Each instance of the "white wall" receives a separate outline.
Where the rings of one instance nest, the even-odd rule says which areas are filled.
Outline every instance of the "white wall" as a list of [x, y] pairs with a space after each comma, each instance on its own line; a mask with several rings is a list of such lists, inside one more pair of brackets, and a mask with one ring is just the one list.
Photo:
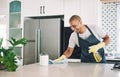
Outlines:
[[65, 26], [69, 26], [69, 19], [72, 15], [77, 14], [75, 15], [80, 15], [81, 18], [83, 22], [83, 24], [90, 24], [99, 25], [100, 27], [101, 23], [101, 6], [102, 2], [101, 4], [100, 0], [66, 0], [64, 1], [65, 3], [65, 10], [64, 11], [65, 15], [64, 13], [65, 17]]
[[98, 25], [99, 24], [100, 26], [101, 17], [100, 19], [101, 13], [100, 12], [101, 8], [101, 4], [100, 0], [81, 0], [81, 14], [80, 12], [81, 16], [81, 17], [83, 21], [83, 23], [88, 24], [93, 24]]
[[1, 0], [0, 3], [0, 38], [1, 38], [5, 39], [3, 41], [3, 46], [7, 46], [7, 44], [6, 43], [9, 37], [8, 38], [9, 32], [9, 28], [8, 30], [9, 26], [9, 0]]
[[7, 14], [7, 10], [8, 12], [7, 7], [7, 0], [0, 0], [0, 15]]

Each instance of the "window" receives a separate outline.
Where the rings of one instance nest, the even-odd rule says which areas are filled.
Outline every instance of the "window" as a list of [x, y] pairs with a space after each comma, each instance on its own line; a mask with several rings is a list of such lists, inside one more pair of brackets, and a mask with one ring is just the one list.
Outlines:
[[22, 33], [21, 22], [21, 2], [19, 1], [12, 1], [11, 3], [10, 1], [9, 15], [9, 38], [13, 37], [17, 39], [20, 39], [22, 37]]

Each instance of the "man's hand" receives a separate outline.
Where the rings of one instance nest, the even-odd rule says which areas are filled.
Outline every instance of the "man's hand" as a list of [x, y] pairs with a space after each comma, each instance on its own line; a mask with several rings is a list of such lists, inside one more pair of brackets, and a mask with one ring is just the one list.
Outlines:
[[66, 57], [67, 56], [63, 55], [58, 58], [53, 61], [58, 62], [66, 58]]
[[104, 42], [100, 42], [102, 43], [98, 43], [97, 45], [90, 46], [89, 49], [90, 47], [89, 52], [89, 53], [94, 52], [92, 53], [97, 53], [97, 51], [101, 48], [105, 46], [105, 43]]
[[105, 43], [103, 42], [100, 43], [96, 45], [94, 45], [88, 48], [91, 48], [89, 49], [89, 53], [93, 53], [94, 59], [95, 57], [96, 62], [100, 62], [102, 59], [102, 57], [100, 55], [97, 51], [101, 48], [105, 46]]

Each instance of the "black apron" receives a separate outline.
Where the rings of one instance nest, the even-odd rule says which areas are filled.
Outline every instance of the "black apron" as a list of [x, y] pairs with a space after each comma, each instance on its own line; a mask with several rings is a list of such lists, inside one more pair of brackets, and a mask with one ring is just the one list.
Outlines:
[[[81, 59], [81, 62], [93, 63], [97, 63], [95, 59], [94, 58], [93, 53], [89, 53], [89, 48], [90, 46], [98, 44], [100, 41], [97, 39], [89, 28], [89, 27], [86, 26], [87, 29], [88, 27], [88, 29], [91, 34], [87, 39], [83, 39], [79, 37], [79, 33], [77, 33], [77, 35], [80, 47], [81, 54], [81, 58], [80, 56]], [[101, 55], [102, 59], [100, 62], [101, 63], [106, 63], [106, 61], [104, 53], [104, 49], [102, 48], [98, 50], [98, 53]]]

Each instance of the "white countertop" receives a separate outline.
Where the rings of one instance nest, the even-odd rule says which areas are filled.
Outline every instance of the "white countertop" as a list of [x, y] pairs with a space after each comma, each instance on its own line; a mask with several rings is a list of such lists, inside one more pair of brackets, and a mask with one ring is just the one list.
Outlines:
[[120, 63], [120, 58], [110, 57], [106, 57], [106, 60], [109, 61], [119, 61]]
[[[110, 61], [117, 62], [115, 61], [120, 62], [120, 58], [108, 57], [106, 57], [106, 59], [108, 62]], [[68, 62], [81, 62], [81, 60], [79, 59], [68, 59]]]
[[113, 64], [105, 64], [89, 63], [70, 63], [66, 64], [50, 64], [47, 66], [42, 66], [38, 64], [34, 64], [26, 65], [20, 67], [15, 71], [17, 72], [10, 72], [4, 71], [0, 71], [0, 77], [120, 77], [120, 70], [111, 70], [111, 69], [113, 66]]

